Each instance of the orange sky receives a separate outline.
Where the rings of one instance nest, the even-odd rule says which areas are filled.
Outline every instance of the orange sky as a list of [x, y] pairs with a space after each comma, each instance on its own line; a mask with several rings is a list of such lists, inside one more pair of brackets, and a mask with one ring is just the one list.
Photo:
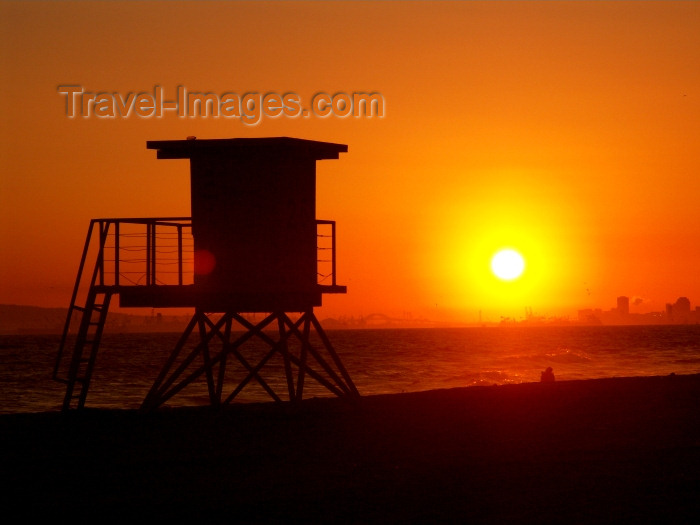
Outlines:
[[[0, 2], [3, 80], [0, 90], [0, 215], [0, 303], [67, 306], [89, 219], [95, 217], [189, 215], [189, 169], [187, 161], [157, 161], [146, 140], [274, 136], [287, 136], [349, 144], [349, 152], [336, 161], [319, 162], [318, 217], [338, 221], [338, 282], [348, 285], [348, 294], [326, 298], [321, 316], [383, 314], [458, 321], [498, 320], [502, 316], [522, 317], [527, 306], [540, 315], [575, 315], [580, 307], [612, 308], [618, 295], [643, 298], [644, 303], [631, 311], [661, 310], [680, 295], [700, 303], [700, 2], [445, 2], [311, 2], [152, 2]], [[296, 92], [306, 99], [316, 92], [378, 91], [386, 98], [385, 118], [268, 119], [253, 127], [222, 118], [67, 119], [57, 85], [79, 84], [92, 91], [148, 91], [158, 84], [171, 94], [180, 84], [195, 92]], [[513, 246], [524, 255], [528, 266], [521, 280], [499, 283], [488, 270], [490, 256], [500, 246]]]

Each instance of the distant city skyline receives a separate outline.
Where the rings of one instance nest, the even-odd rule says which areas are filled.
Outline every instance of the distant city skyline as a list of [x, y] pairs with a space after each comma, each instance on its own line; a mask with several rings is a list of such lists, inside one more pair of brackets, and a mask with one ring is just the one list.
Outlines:
[[660, 322], [671, 324], [695, 324], [700, 322], [700, 305], [692, 309], [690, 299], [684, 296], [678, 297], [674, 303], [666, 303], [664, 311], [641, 313], [630, 312], [630, 298], [626, 296], [618, 296], [616, 302], [617, 306], [609, 310], [597, 309], [583, 309], [578, 311], [578, 322], [599, 322], [603, 324], [652, 324]]

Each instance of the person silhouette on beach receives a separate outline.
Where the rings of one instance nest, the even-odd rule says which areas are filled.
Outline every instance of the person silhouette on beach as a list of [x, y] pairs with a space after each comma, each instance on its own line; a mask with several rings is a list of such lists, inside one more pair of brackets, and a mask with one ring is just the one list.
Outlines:
[[541, 372], [541, 382], [554, 382], [555, 380], [552, 367], [548, 367], [545, 371]]

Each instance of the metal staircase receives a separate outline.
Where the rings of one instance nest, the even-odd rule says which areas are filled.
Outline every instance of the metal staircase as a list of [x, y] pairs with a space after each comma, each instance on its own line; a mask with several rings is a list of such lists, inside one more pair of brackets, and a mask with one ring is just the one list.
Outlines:
[[[53, 379], [67, 385], [62, 407], [64, 411], [74, 408], [80, 408], [84, 406], [104, 326], [108, 313], [111, 297], [115, 290], [111, 287], [99, 286], [104, 280], [104, 251], [110, 224], [92, 221], [88, 233], [83, 252], [53, 372]], [[97, 225], [99, 232], [99, 240], [94, 268], [83, 305], [78, 304], [78, 297], [81, 291], [81, 281], [91, 248], [90, 243]], [[74, 318], [76, 312], [81, 315], [77, 335], [72, 334], [75, 325]], [[72, 353], [67, 352], [72, 342]]]

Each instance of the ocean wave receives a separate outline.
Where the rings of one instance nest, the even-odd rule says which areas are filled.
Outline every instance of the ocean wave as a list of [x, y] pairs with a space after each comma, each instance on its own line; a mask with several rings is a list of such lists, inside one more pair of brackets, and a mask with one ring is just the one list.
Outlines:
[[563, 349], [550, 352], [522, 354], [513, 354], [502, 357], [502, 361], [506, 363], [532, 363], [533, 366], [538, 366], [547, 363], [586, 363], [595, 360], [590, 354], [582, 351], [576, 351], [565, 348]]
[[694, 357], [690, 358], [686, 358], [678, 359], [673, 360], [673, 363], [680, 364], [700, 364], [700, 357]]
[[583, 363], [592, 361], [593, 359], [590, 355], [584, 352], [567, 349], [561, 349], [560, 351], [552, 353], [545, 354], [546, 358], [554, 362], [565, 363]]

